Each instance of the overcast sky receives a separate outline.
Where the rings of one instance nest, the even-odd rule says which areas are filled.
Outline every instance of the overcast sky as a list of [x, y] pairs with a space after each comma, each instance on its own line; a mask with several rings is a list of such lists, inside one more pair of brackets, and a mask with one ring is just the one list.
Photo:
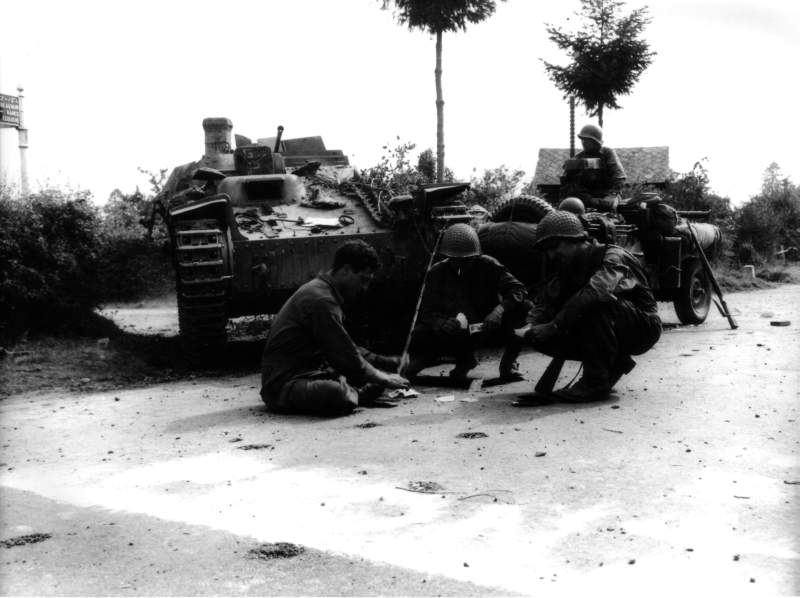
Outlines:
[[[136, 167], [158, 170], [199, 158], [203, 152], [202, 118], [223, 115], [233, 120], [234, 132], [254, 138], [272, 135], [280, 123], [287, 137], [322, 135], [329, 149], [342, 149], [358, 167], [375, 165], [386, 142], [411, 141], [421, 150], [436, 145], [433, 37], [396, 25], [390, 12], [380, 10], [380, 0], [306, 0], [178, 1], [0, 0], [0, 92], [15, 95], [18, 84], [24, 87], [25, 122], [29, 130], [28, 170], [33, 190], [48, 182], [90, 189], [101, 204], [116, 186], [127, 192], [147, 183]], [[625, 11], [647, 4], [652, 21], [644, 35], [658, 55], [618, 111], [605, 111], [607, 145], [618, 147], [669, 145], [672, 170], [684, 172], [706, 157], [713, 189], [738, 204], [759, 191], [763, 171], [774, 160], [795, 183], [800, 182], [798, 103], [800, 51], [800, 0], [654, 0], [627, 2]], [[545, 74], [540, 59], [563, 60], [545, 32], [545, 23], [563, 26], [579, 7], [578, 1], [507, 0], [489, 20], [443, 39], [446, 164], [462, 179], [503, 164], [524, 170], [532, 178], [539, 147], [569, 147], [568, 106]], [[2, 167], [8, 179], [17, 181], [19, 168], [16, 130], [0, 129]], [[578, 126], [590, 120], [579, 112]]]

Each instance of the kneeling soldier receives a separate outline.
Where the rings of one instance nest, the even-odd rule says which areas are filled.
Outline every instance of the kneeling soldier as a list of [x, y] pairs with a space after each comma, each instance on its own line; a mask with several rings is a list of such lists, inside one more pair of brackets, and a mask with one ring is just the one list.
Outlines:
[[517, 335], [526, 339], [539, 351], [557, 358], [582, 361], [584, 375], [574, 386], [555, 391], [555, 395], [561, 400], [571, 402], [607, 400], [611, 389], [623, 374], [629, 373], [636, 363], [630, 357], [648, 351], [660, 337], [661, 325], [656, 302], [643, 269], [638, 260], [623, 248], [613, 245], [603, 245], [589, 238], [578, 217], [567, 211], [556, 211], [544, 216], [537, 229], [536, 245], [546, 253], [549, 270], [556, 273], [543, 288], [542, 296], [528, 315], [528, 325], [517, 330]]
[[[482, 254], [479, 239], [475, 230], [467, 224], [459, 223], [449, 227], [443, 234], [440, 251], [446, 258], [433, 266], [429, 272], [417, 322], [412, 334], [408, 361], [400, 370], [410, 379], [426, 367], [438, 363], [443, 355], [455, 357], [455, 367], [450, 373], [451, 377], [466, 378], [468, 372], [478, 364], [474, 352], [476, 342], [490, 342], [492, 337], [505, 342], [505, 350], [500, 362], [500, 378], [504, 381], [521, 380], [516, 361], [523, 343], [514, 334], [514, 329], [524, 324], [526, 312], [530, 306], [525, 287], [496, 259]], [[469, 334], [477, 329], [481, 329], [478, 334]]]

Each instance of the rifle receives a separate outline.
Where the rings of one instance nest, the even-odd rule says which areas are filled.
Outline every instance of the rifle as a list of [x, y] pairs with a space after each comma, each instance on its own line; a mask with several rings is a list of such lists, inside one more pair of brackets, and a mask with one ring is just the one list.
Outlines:
[[543, 395], [548, 395], [552, 392], [556, 382], [563, 367], [565, 362], [564, 358], [553, 357], [543, 373], [537, 382], [534, 389], [536, 393]]
[[721, 315], [727, 319], [731, 329], [737, 329], [738, 325], [731, 314], [723, 297], [721, 289], [715, 277], [708, 260], [697, 238], [690, 222], [687, 220], [687, 226], [694, 246], [698, 252], [703, 268], [711, 283], [714, 291], [718, 298], [712, 298]]

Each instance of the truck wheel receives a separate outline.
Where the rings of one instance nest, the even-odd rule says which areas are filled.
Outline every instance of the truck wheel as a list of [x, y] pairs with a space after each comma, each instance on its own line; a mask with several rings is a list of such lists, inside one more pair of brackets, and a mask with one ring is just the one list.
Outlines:
[[699, 324], [705, 321], [709, 311], [711, 299], [711, 282], [705, 272], [699, 259], [694, 258], [684, 261], [681, 272], [681, 285], [674, 300], [674, 308], [681, 324]]
[[226, 341], [227, 308], [228, 288], [227, 281], [230, 262], [230, 244], [226, 231], [214, 220], [184, 220], [177, 224], [174, 238], [176, 277], [180, 336], [187, 360], [191, 366], [204, 366], [218, 360]]
[[510, 221], [537, 223], [547, 214], [555, 210], [553, 207], [543, 199], [532, 195], [522, 195], [510, 199], [502, 205], [495, 209], [491, 216], [491, 221], [495, 222]]

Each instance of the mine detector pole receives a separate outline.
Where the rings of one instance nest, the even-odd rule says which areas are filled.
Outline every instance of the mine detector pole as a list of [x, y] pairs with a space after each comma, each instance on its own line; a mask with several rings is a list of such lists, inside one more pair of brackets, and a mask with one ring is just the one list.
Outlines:
[[721, 315], [727, 319], [731, 329], [737, 329], [738, 325], [731, 314], [725, 301], [720, 287], [715, 277], [705, 253], [696, 236], [693, 228], [690, 222], [686, 220], [687, 225], [693, 244], [698, 252], [703, 268], [711, 283], [714, 291], [718, 298], [712, 298]]
[[401, 364], [403, 364], [408, 355], [409, 348], [413, 332], [417, 319], [426, 286], [428, 275], [432, 267], [444, 230], [444, 228], [439, 234], [432, 250], [427, 268], [424, 275], [423, 280], [416, 305], [412, 320], [401, 357]]

